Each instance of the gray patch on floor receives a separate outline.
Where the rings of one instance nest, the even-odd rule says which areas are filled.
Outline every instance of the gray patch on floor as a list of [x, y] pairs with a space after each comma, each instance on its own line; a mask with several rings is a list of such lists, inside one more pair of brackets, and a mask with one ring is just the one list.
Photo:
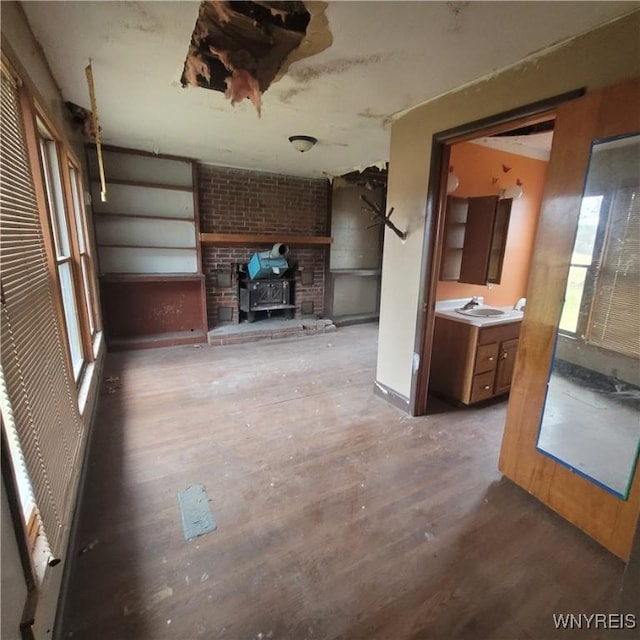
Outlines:
[[177, 493], [180, 509], [185, 539], [189, 540], [195, 537], [200, 536], [215, 530], [217, 526], [209, 505], [209, 499], [205, 489], [204, 485], [193, 485]]

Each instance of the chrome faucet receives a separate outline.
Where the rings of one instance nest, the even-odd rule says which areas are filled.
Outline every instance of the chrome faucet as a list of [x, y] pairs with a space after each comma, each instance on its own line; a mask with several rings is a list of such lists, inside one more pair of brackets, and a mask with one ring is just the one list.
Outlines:
[[471, 309], [480, 304], [476, 296], [473, 296], [471, 300], [465, 304], [462, 308], [462, 310], [467, 310]]

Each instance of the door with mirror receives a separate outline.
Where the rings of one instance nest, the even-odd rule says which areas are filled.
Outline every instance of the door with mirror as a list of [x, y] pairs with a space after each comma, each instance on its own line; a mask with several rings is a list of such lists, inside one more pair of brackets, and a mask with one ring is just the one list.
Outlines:
[[539, 450], [621, 498], [627, 499], [636, 464], [640, 439], [640, 135], [635, 134], [594, 141], [592, 145], [557, 335], [555, 349], [537, 443]]
[[498, 468], [502, 473], [624, 560], [628, 558], [640, 511], [640, 480], [638, 450], [640, 435], [640, 219], [640, 78], [633, 78], [615, 85], [588, 91], [583, 97], [563, 103], [556, 110], [556, 122], [528, 286], [526, 311], [523, 319]]

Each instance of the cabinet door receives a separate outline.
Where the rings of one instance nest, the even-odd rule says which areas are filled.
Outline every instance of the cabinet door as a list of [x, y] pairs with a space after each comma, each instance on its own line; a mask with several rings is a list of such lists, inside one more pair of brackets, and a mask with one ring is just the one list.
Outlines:
[[499, 200], [497, 196], [485, 196], [465, 198], [448, 196], [447, 203], [443, 245], [439, 276], [439, 280], [452, 280], [473, 284], [500, 283], [506, 243], [512, 199]]
[[461, 264], [459, 282], [485, 285], [487, 280], [498, 196], [469, 197], [465, 229], [464, 245]]
[[515, 359], [517, 351], [518, 339], [512, 339], [501, 343], [500, 348], [497, 372], [496, 376], [494, 393], [497, 395], [507, 392], [510, 387], [515, 363]]
[[513, 199], [500, 199], [497, 204], [495, 221], [491, 244], [487, 276], [487, 282], [496, 284], [500, 284], [505, 253], [508, 230]]

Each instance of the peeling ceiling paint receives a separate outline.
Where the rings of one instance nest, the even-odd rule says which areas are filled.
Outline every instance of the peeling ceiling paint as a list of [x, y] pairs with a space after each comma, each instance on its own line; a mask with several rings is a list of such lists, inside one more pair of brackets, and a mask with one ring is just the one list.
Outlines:
[[[221, 92], [181, 88], [185, 57], [201, 3], [192, 1], [98, 2], [24, 2], [22, 6], [66, 100], [88, 107], [84, 66], [92, 59], [104, 143], [192, 157], [204, 162], [305, 176], [340, 175], [358, 166], [363, 167], [388, 159], [391, 119], [405, 110], [515, 64], [565, 40], [639, 7], [638, 3], [609, 1], [543, 2], [305, 2], [311, 16], [305, 40], [289, 57], [267, 91], [262, 94], [262, 119], [246, 99], [232, 108]], [[298, 134], [314, 136], [319, 141], [309, 153], [301, 154], [292, 149], [287, 137]]]

